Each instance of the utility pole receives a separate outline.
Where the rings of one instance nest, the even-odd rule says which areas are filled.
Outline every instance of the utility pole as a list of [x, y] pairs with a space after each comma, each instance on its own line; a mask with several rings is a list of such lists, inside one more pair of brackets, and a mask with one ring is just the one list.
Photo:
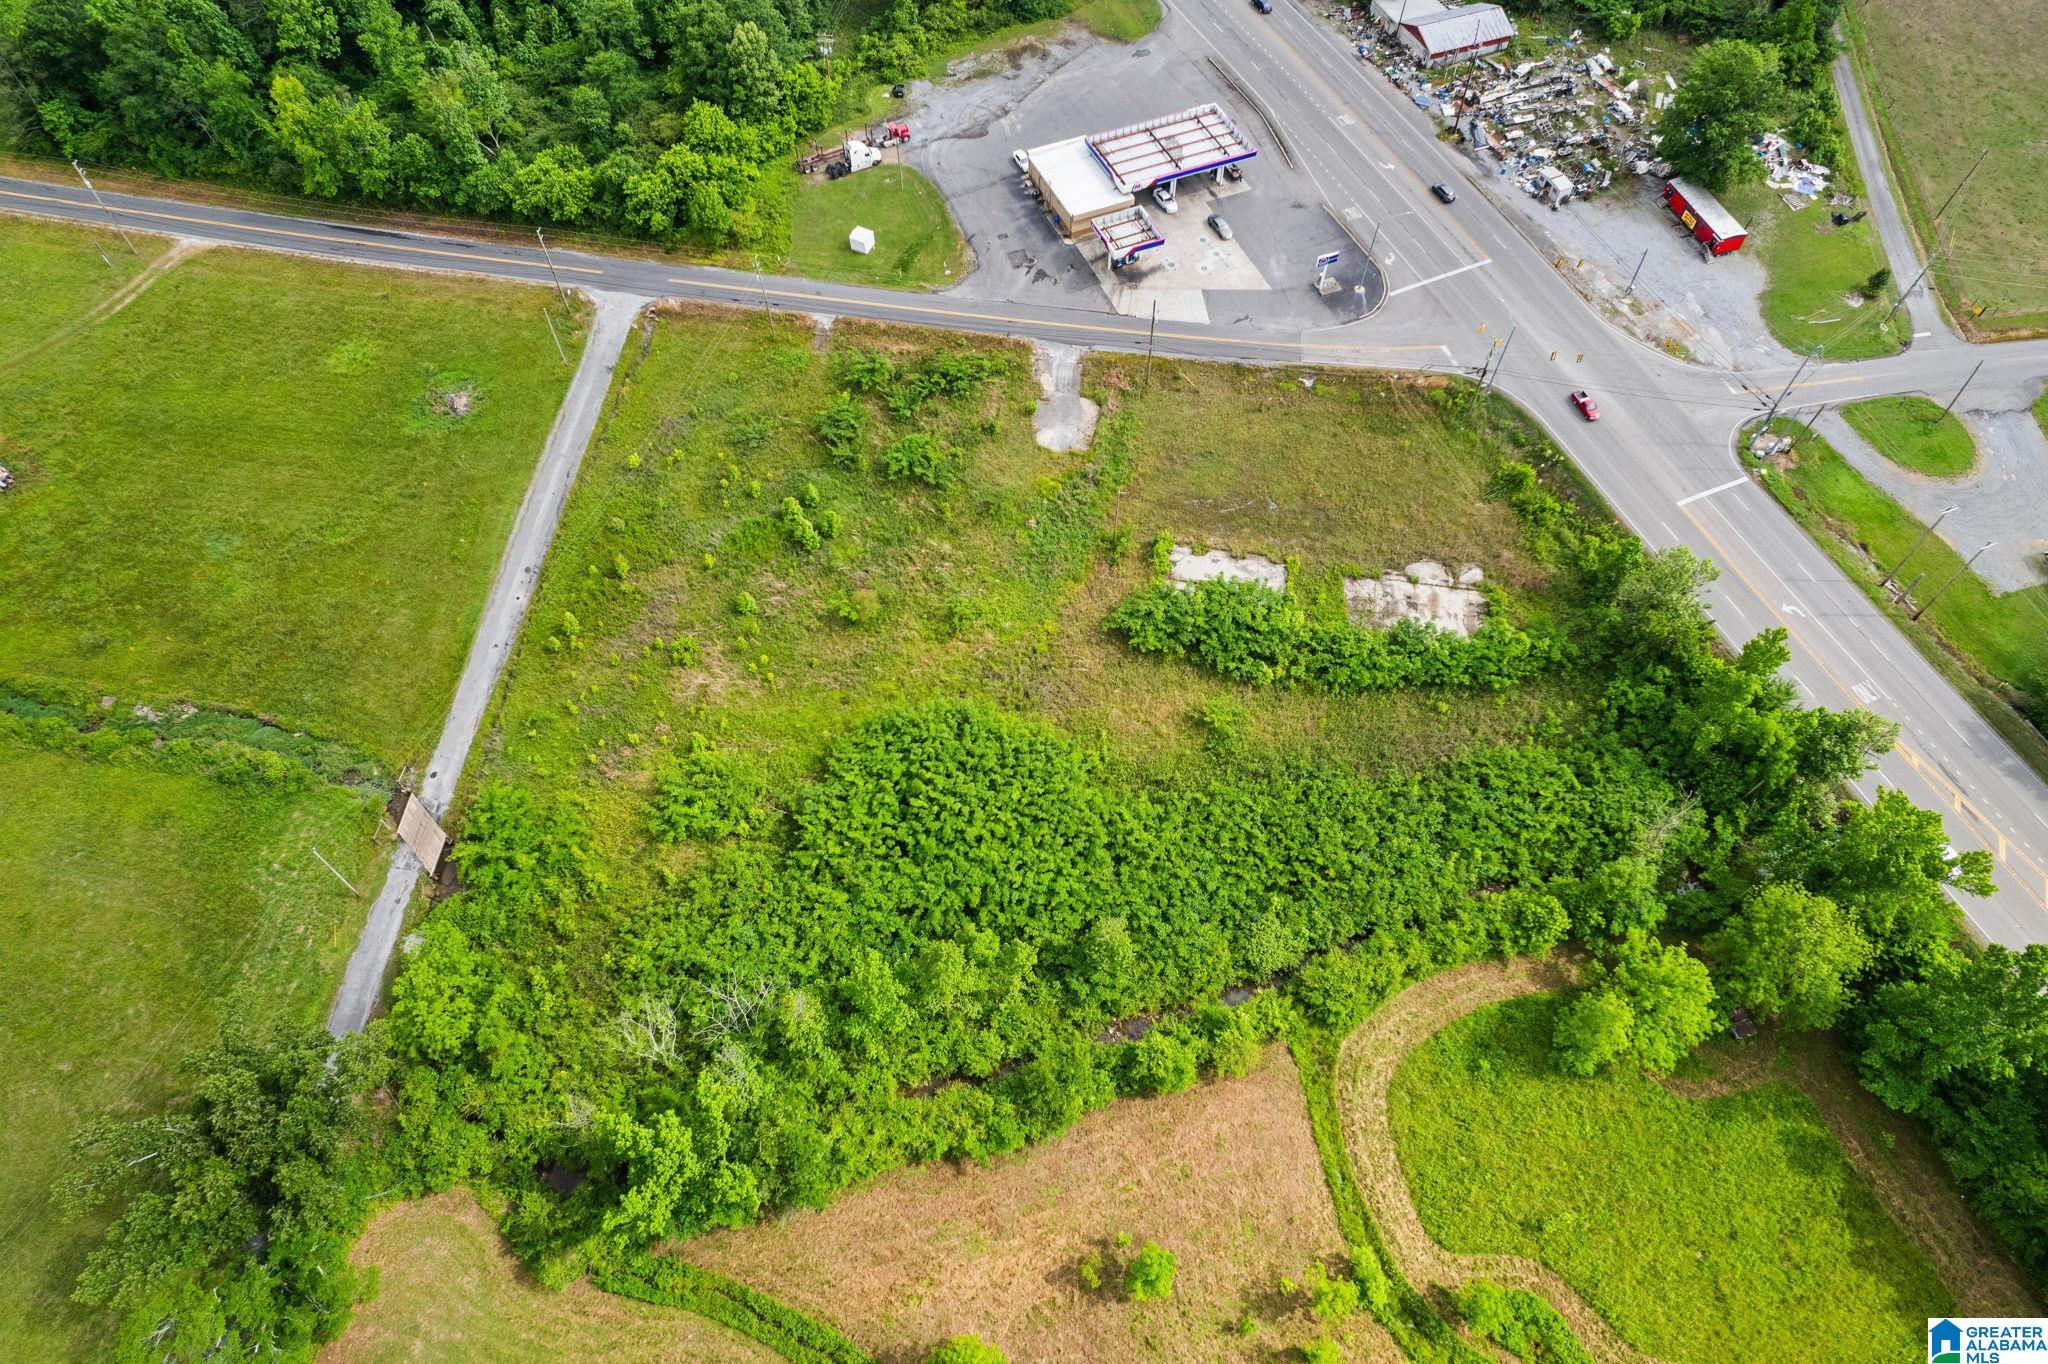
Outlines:
[[1951, 193], [1930, 221], [1930, 227], [1938, 223], [1945, 212], [1976, 172], [1988, 153], [1988, 147], [1981, 150], [1977, 160]]
[[1624, 297], [1631, 297], [1634, 287], [1641, 270], [1647, 259], [1648, 249], [1646, 248], [1643, 253], [1636, 268], [1633, 272], [1624, 293]]
[[1773, 402], [1766, 416], [1765, 426], [1775, 419], [1782, 404], [1803, 373], [1804, 369], [1818, 353], [1818, 347], [1805, 356], [1784, 389]]
[[1942, 253], [1938, 251], [1932, 254], [1912, 282], [1902, 291], [1892, 307], [1876, 326], [1880, 332], [1902, 306], [1912, 291], [1917, 287], [1928, 272], [1934, 262]]
[[1927, 602], [1913, 611], [1910, 618], [1917, 621], [1926, 610], [1930, 608], [1949, 587], [1971, 568], [1979, 557], [1995, 545], [1995, 542], [1987, 542], [1982, 546], [1947, 580], [1930, 597]]
[[569, 306], [564, 288], [555, 267], [541, 228], [537, 226], [535, 232], [546, 263], [557, 290], [559, 299], [566, 310]]
[[1491, 373], [1483, 376], [1482, 383], [1482, 391], [1490, 390], [1496, 383], [1498, 371], [1502, 364], [1516, 334], [1517, 326], [1511, 325], [1511, 329], [1507, 338], [1501, 343], [1499, 351], [1493, 358]]
[[562, 364], [566, 367], [568, 363], [565, 351], [559, 339], [558, 333], [553, 323], [550, 311], [543, 306], [543, 316], [550, 332], [551, 338], [556, 346]]
[[132, 255], [140, 254], [122, 227], [112, 209], [102, 198], [77, 160], [73, 159], [70, 164], [98, 206], [107, 216], [114, 229]]
[[1947, 417], [1982, 367], [1984, 361], [1980, 360], [1954, 396], [1942, 410], [1942, 416]]
[[1154, 354], [1155, 349], [1158, 302], [1156, 298], [1152, 302], [1150, 321], [1148, 328], [1147, 359], [1144, 392], [1148, 397], [1152, 377]]
[[824, 59], [825, 68], [824, 72], [825, 78], [829, 82], [831, 75], [831, 60], [834, 42], [834, 35], [828, 31], [820, 34], [818, 41], [821, 53]]
[[1899, 573], [1946, 516], [1958, 510], [1958, 505], [1952, 504], [1942, 510], [1932, 523], [1924, 527], [1907, 552], [1894, 566], [1880, 585], [1881, 591], [1893, 585]]

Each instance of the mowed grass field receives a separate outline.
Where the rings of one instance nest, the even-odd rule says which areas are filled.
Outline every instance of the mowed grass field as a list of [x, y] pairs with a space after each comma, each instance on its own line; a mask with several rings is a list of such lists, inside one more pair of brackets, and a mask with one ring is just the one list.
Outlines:
[[1496, 1004], [1448, 1026], [1409, 1056], [1394, 1077], [1389, 1113], [1415, 1203], [1429, 1234], [1454, 1253], [1511, 1253], [1536, 1258], [1559, 1273], [1634, 1346], [1674, 1364], [1736, 1364], [1794, 1358], [1878, 1364], [1908, 1357], [1924, 1343], [1925, 1318], [1958, 1310], [1948, 1290], [1842, 1153], [1810, 1099], [1779, 1082], [1707, 1100], [1685, 1097], [1635, 1071], [1579, 1080], [1559, 1075], [1548, 1058], [1558, 995], [1538, 995]]
[[347, 1331], [319, 1353], [320, 1364], [396, 1364], [400, 1361], [464, 1360], [502, 1364], [561, 1364], [565, 1361], [605, 1361], [609, 1364], [773, 1364], [783, 1356], [701, 1316], [605, 1293], [582, 1281], [554, 1291], [539, 1286], [507, 1246], [493, 1221], [467, 1192], [456, 1192], [394, 1205], [378, 1214], [354, 1249], [354, 1262], [378, 1271], [377, 1297], [357, 1310]]
[[[2048, 44], [2039, 41], [2044, 20], [2038, 0], [1931, 0], [1913, 6], [1858, 0], [1843, 15], [1870, 102], [1886, 139], [1894, 180], [1924, 251], [1937, 243], [1952, 253], [1931, 272], [1952, 312], [1966, 315], [1978, 305], [1987, 310], [1973, 325], [1985, 330], [2048, 328], [2048, 246], [2043, 245], [2040, 226], [2048, 220], [2048, 104], [2040, 96], [2048, 80]], [[1983, 165], [1943, 214], [1937, 234], [1933, 218], [1983, 153]]]
[[1841, 410], [1845, 421], [1887, 459], [1905, 469], [1933, 477], [1958, 477], [1968, 473], [1977, 461], [1973, 436], [1960, 420], [1929, 399], [1913, 395], [1897, 395], [1847, 403]]
[[0, 1359], [51, 1360], [99, 1358], [105, 1324], [67, 1299], [97, 1228], [61, 1219], [48, 1203], [50, 1187], [65, 1167], [67, 1144], [82, 1124], [108, 1111], [144, 1113], [174, 1094], [178, 1059], [209, 1041], [224, 1020], [318, 1019], [366, 907], [312, 856], [314, 846], [359, 886], [374, 884], [379, 799], [326, 786], [296, 797], [229, 789], [211, 780], [45, 752], [0, 737], [0, 936], [0, 1093], [7, 1095], [8, 1140], [0, 1146]]
[[[0, 458], [18, 478], [0, 510], [0, 677], [272, 715], [285, 725], [363, 744], [394, 768], [431, 748], [510, 524], [568, 380], [541, 318], [540, 290], [218, 249], [178, 262], [118, 311], [0, 374]], [[62, 279], [104, 270], [85, 235], [58, 236], [0, 221], [14, 260]], [[87, 288], [38, 308], [48, 330], [94, 300]], [[448, 406], [467, 393], [466, 416]]]
[[[901, 288], [943, 288], [967, 272], [968, 248], [939, 190], [915, 168], [893, 161], [834, 181], [818, 177], [796, 177], [789, 251], [780, 268], [808, 277]], [[864, 255], [851, 250], [848, 239], [855, 226], [869, 227], [877, 235], [874, 250]]]
[[[1874, 273], [1888, 264], [1870, 219], [1834, 228], [1825, 198], [1793, 213], [1769, 186], [1756, 184], [1732, 188], [1722, 196], [1727, 205], [1751, 230], [1750, 244], [1764, 266], [1768, 281], [1758, 304], [1771, 336], [1801, 355], [1818, 348], [1826, 359], [1846, 361], [1896, 354], [1906, 343], [1911, 324], [1904, 308], [1887, 317], [1898, 288], [1911, 281], [1909, 276], [1866, 298], [1860, 291]], [[1860, 179], [1852, 166], [1843, 167], [1836, 188], [1862, 196]]]
[[168, 249], [166, 238], [130, 233], [136, 252], [130, 255], [111, 232], [88, 233], [72, 227], [0, 213], [0, 280], [6, 281], [7, 306], [0, 310], [0, 384], [8, 368], [20, 362], [28, 352], [105, 304]]

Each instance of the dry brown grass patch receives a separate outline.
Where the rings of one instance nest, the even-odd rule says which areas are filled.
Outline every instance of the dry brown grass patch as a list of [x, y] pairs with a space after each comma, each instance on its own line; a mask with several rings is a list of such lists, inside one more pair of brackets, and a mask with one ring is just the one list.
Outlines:
[[372, 1364], [377, 1361], [420, 1360], [529, 1361], [602, 1360], [612, 1364], [762, 1364], [780, 1358], [773, 1352], [699, 1316], [606, 1294], [582, 1282], [555, 1293], [538, 1286], [503, 1243], [492, 1220], [468, 1193], [457, 1192], [391, 1207], [378, 1215], [351, 1255], [355, 1264], [377, 1268], [380, 1287], [375, 1299], [358, 1309], [349, 1330], [320, 1354], [322, 1364]]
[[[1266, 1361], [1318, 1334], [1303, 1310], [1276, 1300], [1278, 1280], [1319, 1257], [1335, 1263], [1345, 1250], [1322, 1177], [1292, 1061], [1276, 1046], [1250, 1076], [1155, 1100], [1122, 1102], [1084, 1119], [1061, 1138], [986, 1166], [930, 1166], [887, 1174], [820, 1211], [795, 1213], [775, 1223], [702, 1237], [674, 1248], [686, 1260], [758, 1288], [833, 1324], [887, 1364], [909, 1364], [946, 1336], [973, 1331], [1020, 1361]], [[1146, 1240], [1156, 1240], [1179, 1257], [1175, 1295], [1170, 1301], [1131, 1305], [1112, 1289], [1084, 1291], [1075, 1272], [1084, 1255], [1099, 1250], [1112, 1268]], [[1388, 1340], [1359, 1316], [1347, 1347], [1352, 1359], [1397, 1359]], [[1247, 1309], [1260, 1320], [1248, 1339], [1232, 1329]], [[1114, 1245], [1119, 1231], [1133, 1236], [1129, 1249]]]

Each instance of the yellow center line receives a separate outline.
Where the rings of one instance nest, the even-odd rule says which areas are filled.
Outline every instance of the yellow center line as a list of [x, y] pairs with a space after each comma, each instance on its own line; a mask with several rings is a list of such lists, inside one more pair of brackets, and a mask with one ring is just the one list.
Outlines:
[[[1352, 106], [1300, 53], [1276, 27], [1261, 29], [1279, 47], [1285, 51], [1301, 74], [1316, 85], [1333, 105], [1344, 113], [1385, 158], [1382, 164], [1392, 163], [1409, 183], [1411, 193], [1418, 195], [1425, 193], [1424, 181], [1409, 165], [1406, 157], [1395, 154], [1378, 135], [1371, 121]], [[1454, 216], [1442, 220], [1483, 264], [1492, 258]]]
[[[128, 207], [123, 207], [120, 212], [127, 215], [236, 231], [268, 234], [273, 236], [455, 259], [470, 263], [487, 263], [514, 266], [539, 272], [547, 270], [544, 264], [521, 259], [482, 255], [471, 252], [380, 241], [368, 242], [356, 237], [266, 226]], [[0, 189], [0, 196], [83, 208], [79, 201], [55, 196], [38, 195], [9, 189]], [[561, 263], [555, 269], [589, 275], [603, 275], [602, 269]]]
[[[2001, 829], [1943, 773], [1902, 739], [1894, 744], [1894, 751], [1948, 800], [1956, 812], [1967, 816], [1982, 828], [1974, 830], [1999, 863], [2011, 867], [2016, 860], [2032, 873], [2040, 887], [2020, 881], [2022, 891], [2042, 908], [2048, 908], [2048, 874], [2023, 851], [2012, 848]], [[1861, 700], [1815, 649], [1808, 645], [1798, 629], [1772, 604], [1772, 600], [1742, 568], [1707, 527], [1688, 507], [1679, 509], [1719, 555], [1721, 562], [1734, 572], [1775, 620], [1786, 630], [1789, 637], [1798, 640], [1810, 659], [1836, 687], [1850, 706], [1861, 707]], [[1984, 835], [1986, 830], [1996, 841], [1995, 849]]]
[[1426, 343], [1387, 345], [1251, 338], [1160, 330], [1153, 333], [1147, 328], [1021, 316], [876, 299], [849, 300], [825, 294], [681, 277], [668, 277], [666, 283], [772, 298], [787, 299], [818, 306], [855, 302], [866, 308], [1026, 328], [1051, 328], [1100, 334], [1212, 343], [1280, 349], [1399, 353], [1444, 351], [1443, 345]]

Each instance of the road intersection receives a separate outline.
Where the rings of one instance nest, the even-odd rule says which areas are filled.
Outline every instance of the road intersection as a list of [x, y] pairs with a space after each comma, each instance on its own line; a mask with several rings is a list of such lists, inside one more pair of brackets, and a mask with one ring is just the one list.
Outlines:
[[[1981, 359], [1991, 376], [2048, 378], [2048, 341], [1969, 347], [1942, 333], [1892, 359], [1731, 372], [1675, 360], [1609, 327], [1485, 193], [1470, 162], [1438, 140], [1430, 120], [1353, 57], [1343, 37], [1294, 4], [1263, 17], [1238, 0], [1179, 0], [1166, 35], [1191, 58], [1217, 55], [1276, 118], [1333, 212], [1378, 237], [1390, 295], [1371, 319], [1307, 332], [1238, 324], [1160, 323], [1024, 298], [991, 302], [555, 250], [552, 264], [566, 285], [613, 294], [689, 299], [988, 333], [1199, 360], [1471, 372], [1492, 357], [1499, 388], [1529, 409], [1627, 523], [1653, 548], [1684, 544], [1722, 567], [1709, 604], [1724, 635], [1735, 645], [1772, 626], [1786, 629], [1793, 652], [1787, 672], [1810, 704], [1864, 707], [1901, 724], [1901, 742], [1857, 787], [1867, 799], [1880, 784], [1942, 813], [1957, 849], [1986, 848], [1997, 862], [1997, 894], [1962, 906], [1982, 937], [2011, 945], [2048, 941], [2048, 787], [1743, 469], [1735, 452], [1742, 429], [1784, 392], [1787, 411], [1878, 394], [1953, 389]], [[168, 234], [349, 261], [549, 282], [549, 265], [536, 248], [109, 193], [104, 200], [129, 225]], [[0, 209], [104, 224], [105, 213], [80, 189], [0, 177]], [[1599, 396], [1604, 420], [1582, 423], [1565, 399], [1577, 387]], [[1427, 194], [1437, 179], [1474, 186], [1447, 210]]]

